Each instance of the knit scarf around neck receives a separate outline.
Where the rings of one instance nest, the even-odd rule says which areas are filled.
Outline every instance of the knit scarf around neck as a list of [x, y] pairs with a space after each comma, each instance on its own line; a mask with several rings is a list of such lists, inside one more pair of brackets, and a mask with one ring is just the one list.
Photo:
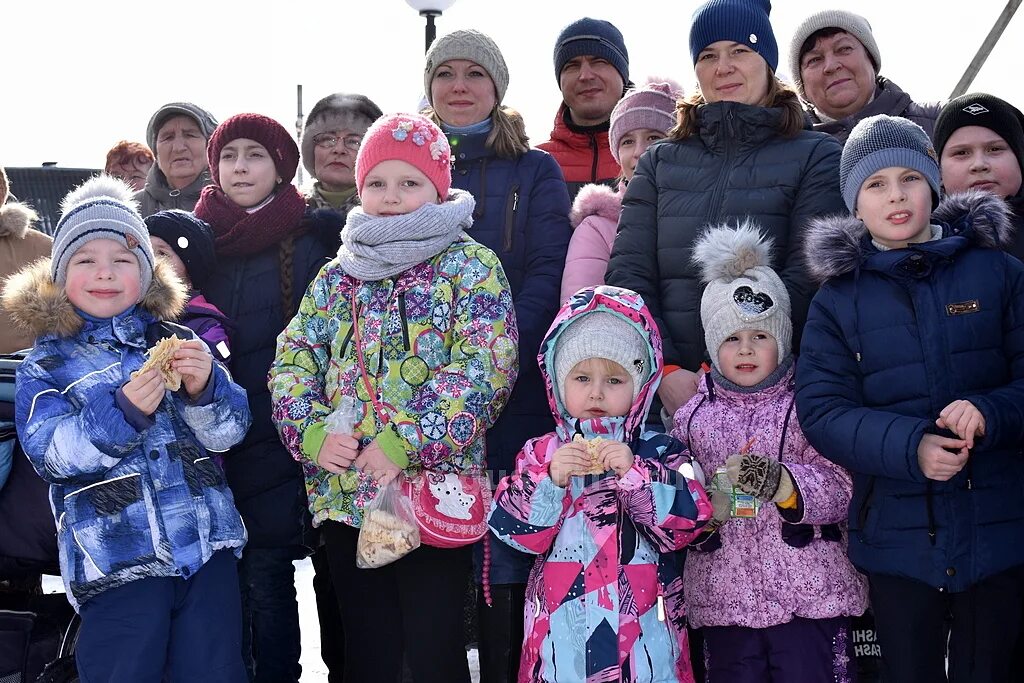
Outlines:
[[231, 200], [223, 191], [214, 185], [204, 187], [194, 211], [195, 215], [210, 224], [215, 236], [215, 247], [217, 254], [226, 256], [254, 254], [280, 242], [289, 236], [297, 237], [308, 230], [301, 222], [305, 208], [305, 202], [296, 188], [289, 183], [279, 188], [270, 203], [251, 214]]
[[408, 214], [380, 217], [367, 215], [361, 206], [349, 212], [341, 237], [343, 243], [338, 253], [339, 263], [347, 274], [364, 281], [374, 281], [392, 277], [438, 254], [460, 237], [461, 233], [471, 227], [475, 201], [470, 193], [452, 188], [446, 201], [440, 204], [426, 204]]

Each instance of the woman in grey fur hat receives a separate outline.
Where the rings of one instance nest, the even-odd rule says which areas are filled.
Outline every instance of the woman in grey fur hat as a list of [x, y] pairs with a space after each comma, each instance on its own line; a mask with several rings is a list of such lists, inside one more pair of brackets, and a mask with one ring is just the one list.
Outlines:
[[210, 181], [206, 151], [207, 141], [217, 126], [217, 122], [207, 110], [188, 102], [172, 102], [161, 106], [152, 116], [147, 126], [146, 142], [156, 156], [156, 162], [149, 170], [144, 188], [133, 196], [139, 204], [141, 214], [144, 218], [159, 211], [173, 209], [191, 211], [195, 207], [201, 191]]
[[306, 120], [301, 141], [301, 156], [304, 167], [314, 182], [304, 191], [308, 205], [313, 208], [332, 208], [345, 214], [358, 203], [354, 174], [355, 159], [364, 134], [371, 124], [382, 115], [382, 110], [371, 100], [362, 94], [334, 93], [319, 100], [310, 112]]

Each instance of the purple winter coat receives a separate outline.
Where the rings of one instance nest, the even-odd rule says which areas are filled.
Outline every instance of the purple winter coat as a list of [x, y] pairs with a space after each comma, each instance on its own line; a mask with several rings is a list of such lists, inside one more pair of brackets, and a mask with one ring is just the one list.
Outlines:
[[852, 485], [849, 473], [819, 454], [805, 439], [794, 408], [794, 371], [791, 367], [776, 384], [755, 393], [738, 393], [713, 382], [719, 373], [705, 375], [697, 394], [676, 412], [672, 434], [684, 442], [709, 479], [725, 460], [753, 439], [749, 452], [775, 458], [781, 457], [799, 495], [798, 508], [784, 511], [773, 504], [762, 505], [755, 519], [730, 519], [713, 538], [689, 550], [684, 570], [685, 604], [691, 626], [736, 626], [763, 628], [789, 622], [795, 616], [813, 619], [862, 614], [867, 605], [866, 583], [846, 557], [846, 520]]

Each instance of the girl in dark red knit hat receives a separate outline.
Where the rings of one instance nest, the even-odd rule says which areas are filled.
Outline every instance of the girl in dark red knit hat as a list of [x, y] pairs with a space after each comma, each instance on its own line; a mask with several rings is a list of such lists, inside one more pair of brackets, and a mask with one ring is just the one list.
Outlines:
[[252, 681], [299, 681], [300, 632], [292, 561], [307, 556], [316, 545], [305, 497], [302, 468], [282, 446], [270, 417], [270, 400], [266, 377], [274, 354], [276, 337], [295, 313], [304, 290], [323, 264], [337, 251], [342, 221], [340, 214], [327, 210], [308, 211], [298, 190], [291, 184], [299, 159], [299, 149], [285, 128], [274, 120], [254, 113], [235, 115], [219, 125], [210, 137], [207, 153], [213, 184], [204, 188], [194, 213], [212, 226], [216, 259], [204, 290], [207, 299], [233, 321], [231, 368], [236, 381], [246, 389], [254, 421], [244, 441], [225, 456], [226, 474], [249, 534], [249, 543], [239, 566], [243, 611], [243, 648]]

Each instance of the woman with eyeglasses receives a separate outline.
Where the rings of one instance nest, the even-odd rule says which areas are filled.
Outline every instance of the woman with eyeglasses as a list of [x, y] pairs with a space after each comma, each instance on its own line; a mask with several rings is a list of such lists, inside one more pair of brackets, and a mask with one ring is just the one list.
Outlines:
[[[518, 112], [502, 104], [510, 76], [500, 49], [489, 36], [473, 30], [459, 30], [435, 40], [426, 56], [423, 87], [430, 106], [424, 113], [445, 131], [453, 156], [452, 187], [471, 192], [477, 202], [469, 235], [498, 254], [511, 288], [520, 336], [519, 379], [501, 416], [487, 434], [487, 465], [498, 478], [514, 470], [514, 458], [526, 440], [555, 430], [537, 360], [537, 351], [558, 310], [562, 272], [571, 235], [568, 192], [559, 165], [546, 151], [530, 149], [524, 123]], [[489, 561], [485, 561], [483, 543], [476, 550], [476, 578], [485, 588], [478, 592], [481, 682], [516, 680], [523, 630], [525, 586], [534, 557], [514, 550], [496, 539], [489, 539]]]
[[301, 142], [301, 153], [303, 165], [313, 181], [304, 191], [307, 205], [313, 208], [332, 208], [346, 215], [351, 208], [358, 205], [354, 173], [355, 160], [364, 132], [383, 113], [371, 99], [359, 94], [337, 93], [326, 96], [316, 103], [306, 119]]

